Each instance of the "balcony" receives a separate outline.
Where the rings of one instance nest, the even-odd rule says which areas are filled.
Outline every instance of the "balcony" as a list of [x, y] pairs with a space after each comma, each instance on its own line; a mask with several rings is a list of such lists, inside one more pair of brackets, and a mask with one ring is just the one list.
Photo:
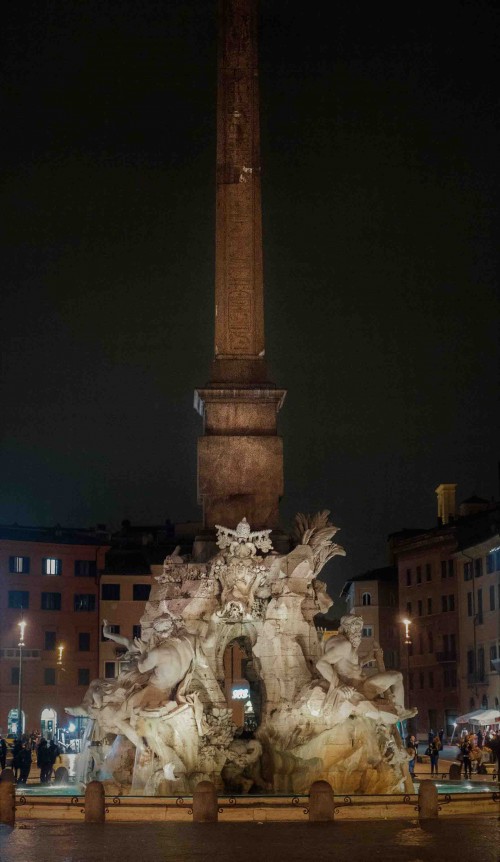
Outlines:
[[447, 651], [435, 652], [436, 660], [440, 663], [448, 663], [457, 662], [457, 656], [456, 652]]

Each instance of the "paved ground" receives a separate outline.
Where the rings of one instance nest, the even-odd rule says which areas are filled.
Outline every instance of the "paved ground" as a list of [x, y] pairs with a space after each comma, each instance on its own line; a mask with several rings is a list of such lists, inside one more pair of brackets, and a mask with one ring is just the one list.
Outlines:
[[306, 862], [372, 862], [379, 859], [385, 862], [444, 862], [451, 859], [460, 862], [499, 862], [500, 826], [498, 818], [477, 817], [468, 819], [440, 819], [422, 828], [416, 822], [390, 821], [320, 824], [279, 823], [267, 824], [116, 824], [94, 825], [39, 822], [20, 825], [13, 829], [0, 825], [0, 862], [126, 862], [252, 862]]

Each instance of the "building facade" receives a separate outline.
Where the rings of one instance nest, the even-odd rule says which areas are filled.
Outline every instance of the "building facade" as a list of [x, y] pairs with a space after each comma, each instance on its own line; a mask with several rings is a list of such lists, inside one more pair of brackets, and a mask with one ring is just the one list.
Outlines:
[[361, 656], [372, 652], [375, 643], [379, 643], [383, 651], [384, 666], [388, 669], [399, 668], [399, 631], [398, 578], [397, 569], [391, 566], [370, 570], [346, 582], [341, 592], [341, 597], [345, 598], [348, 612], [353, 612], [363, 618], [362, 642], [359, 651]]
[[[109, 538], [104, 529], [90, 530], [61, 528], [18, 527], [0, 527], [0, 727], [3, 733], [16, 733], [19, 729], [17, 712], [20, 694], [23, 731], [40, 730], [48, 736], [54, 735], [58, 728], [68, 725], [69, 719], [64, 710], [66, 706], [80, 703], [90, 680], [97, 676], [99, 643], [98, 634], [98, 572], [103, 567], [105, 555], [109, 547]], [[24, 630], [24, 647], [19, 648], [22, 621]]]

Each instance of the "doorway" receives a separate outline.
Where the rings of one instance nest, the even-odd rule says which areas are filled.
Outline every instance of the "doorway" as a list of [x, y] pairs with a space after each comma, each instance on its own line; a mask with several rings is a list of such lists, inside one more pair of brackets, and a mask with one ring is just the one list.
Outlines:
[[57, 714], [55, 710], [51, 708], [46, 708], [41, 712], [40, 728], [42, 736], [50, 740], [55, 736], [57, 724]]

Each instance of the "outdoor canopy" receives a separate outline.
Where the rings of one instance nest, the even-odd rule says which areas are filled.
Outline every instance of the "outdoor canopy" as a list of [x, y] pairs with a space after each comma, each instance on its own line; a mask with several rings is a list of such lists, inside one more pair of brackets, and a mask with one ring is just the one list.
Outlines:
[[458, 717], [456, 721], [457, 724], [467, 724], [465, 723], [477, 724], [482, 726], [496, 724], [500, 723], [500, 710], [488, 709], [479, 709]]

